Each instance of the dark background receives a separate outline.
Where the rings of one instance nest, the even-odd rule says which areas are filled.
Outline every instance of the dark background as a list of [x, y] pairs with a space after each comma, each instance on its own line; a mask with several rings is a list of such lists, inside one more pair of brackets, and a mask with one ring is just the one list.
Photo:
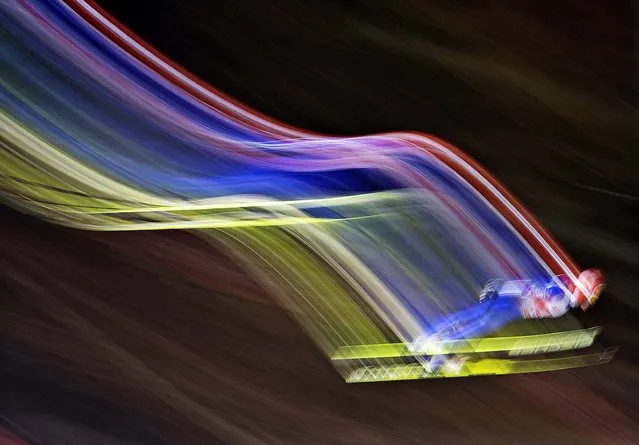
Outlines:
[[636, 9], [631, 2], [443, 1], [368, 1], [104, 0], [101, 5], [165, 54], [230, 96], [288, 124], [330, 134], [360, 134], [413, 129], [445, 138], [477, 158], [518, 195], [584, 267], [599, 266], [608, 274], [611, 284], [598, 305], [582, 317], [586, 325], [604, 325], [603, 344], [624, 346], [610, 365], [548, 374], [346, 386], [305, 336], [262, 290], [218, 249], [186, 233], [97, 234], [58, 229], [3, 208], [0, 229], [0, 289], [3, 293], [0, 403], [5, 426], [38, 444], [101, 443], [200, 444], [265, 442], [291, 444], [564, 444], [633, 443], [639, 435], [639, 356], [637, 347], [639, 311], [638, 168], [636, 129]]

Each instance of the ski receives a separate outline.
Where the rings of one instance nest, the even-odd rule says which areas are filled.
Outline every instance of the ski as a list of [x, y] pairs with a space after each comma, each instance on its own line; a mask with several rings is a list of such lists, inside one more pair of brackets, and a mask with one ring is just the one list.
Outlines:
[[604, 364], [611, 361], [618, 348], [610, 348], [600, 352], [574, 355], [555, 358], [533, 359], [490, 359], [468, 360], [456, 369], [450, 369], [445, 366], [433, 372], [429, 371], [421, 364], [405, 364], [374, 366], [363, 366], [350, 371], [344, 375], [346, 383], [355, 383], [412, 380], [424, 379], [516, 374], [555, 371]]
[[445, 341], [430, 345], [416, 351], [411, 350], [405, 343], [394, 343], [344, 346], [340, 347], [331, 356], [331, 360], [344, 360], [386, 358], [433, 355], [473, 353], [505, 352], [509, 355], [525, 355], [538, 354], [585, 348], [591, 346], [601, 330], [598, 326], [592, 328], [532, 335], [478, 338]]

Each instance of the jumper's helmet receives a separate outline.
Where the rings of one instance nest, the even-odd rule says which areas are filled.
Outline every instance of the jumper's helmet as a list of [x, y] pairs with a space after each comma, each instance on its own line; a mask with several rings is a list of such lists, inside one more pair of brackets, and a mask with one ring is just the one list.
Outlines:
[[603, 273], [598, 269], [589, 269], [582, 271], [578, 278], [578, 282], [573, 284], [571, 291], [574, 302], [584, 310], [595, 304], [599, 297], [605, 286], [605, 279]]

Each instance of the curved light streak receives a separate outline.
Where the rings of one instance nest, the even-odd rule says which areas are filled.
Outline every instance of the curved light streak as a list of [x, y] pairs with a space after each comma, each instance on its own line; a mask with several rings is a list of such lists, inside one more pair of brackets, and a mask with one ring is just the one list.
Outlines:
[[[328, 356], [363, 348], [392, 352], [428, 331], [437, 320], [476, 302], [477, 293], [487, 279], [569, 276], [578, 287], [579, 267], [522, 204], [495, 178], [461, 150], [433, 136], [408, 132], [352, 137], [320, 135], [284, 125], [233, 101], [162, 56], [89, 0], [20, 1], [1, 3], [4, 45], [1, 51], [7, 67], [0, 80], [3, 107], [0, 113], [0, 182], [5, 200], [21, 209], [60, 224], [86, 230], [115, 231], [148, 230], [193, 230], [224, 245], [293, 313]], [[516, 350], [515, 343], [535, 340], [520, 336], [495, 351], [480, 349], [481, 339], [465, 340], [466, 352], [479, 353]], [[409, 357], [425, 370], [429, 364], [424, 355], [413, 351], [392, 356]], [[383, 357], [350, 354], [349, 360], [378, 359]]]

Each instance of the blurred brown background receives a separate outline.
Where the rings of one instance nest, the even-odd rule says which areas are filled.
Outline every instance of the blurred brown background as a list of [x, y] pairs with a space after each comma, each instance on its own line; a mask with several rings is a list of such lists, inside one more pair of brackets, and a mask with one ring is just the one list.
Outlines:
[[639, 209], [636, 80], [636, 5], [626, 1], [605, 2], [447, 1], [309, 1], [107, 0], [100, 4], [157, 48], [227, 94], [286, 123], [332, 134], [358, 134], [397, 130], [419, 130], [445, 138], [473, 155], [518, 195], [584, 267], [600, 266], [608, 273], [611, 285], [598, 305], [583, 317], [585, 325], [604, 325], [603, 344], [624, 346], [610, 365], [549, 374], [347, 386], [292, 321], [222, 252], [187, 233], [97, 234], [58, 229], [3, 208], [0, 223], [1, 356], [0, 423], [38, 444], [212, 444], [216, 443], [351, 444], [631, 444], [639, 437], [638, 300], [639, 239], [636, 234]]

